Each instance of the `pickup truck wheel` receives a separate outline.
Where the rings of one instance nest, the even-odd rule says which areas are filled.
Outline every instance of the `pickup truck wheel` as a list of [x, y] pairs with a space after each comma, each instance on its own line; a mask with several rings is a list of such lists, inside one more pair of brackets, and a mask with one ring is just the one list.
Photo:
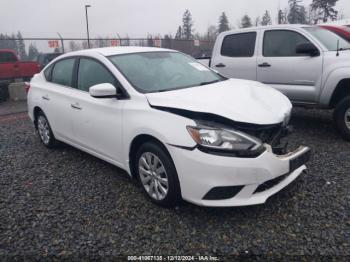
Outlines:
[[334, 118], [336, 125], [337, 128], [341, 134], [341, 135], [345, 140], [350, 141], [350, 96], [349, 96], [340, 101], [336, 107], [334, 113]]
[[136, 173], [144, 192], [151, 201], [163, 207], [172, 207], [178, 205], [181, 200], [181, 194], [179, 182], [175, 166], [169, 154], [159, 145], [153, 142], [147, 142], [141, 145], [136, 155], [135, 168]]
[[43, 112], [39, 112], [36, 121], [36, 125], [40, 140], [46, 147], [51, 148], [55, 147], [57, 144], [58, 143], [54, 136], [47, 118]]

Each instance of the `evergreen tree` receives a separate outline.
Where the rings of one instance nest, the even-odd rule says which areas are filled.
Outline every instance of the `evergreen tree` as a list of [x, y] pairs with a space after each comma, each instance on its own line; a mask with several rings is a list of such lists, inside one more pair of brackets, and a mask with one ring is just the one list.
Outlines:
[[261, 25], [264, 26], [271, 25], [272, 23], [271, 17], [269, 12], [267, 9], [266, 11], [262, 18]]
[[189, 40], [193, 38], [193, 23], [192, 16], [189, 10], [187, 9], [184, 14], [183, 17], [183, 23], [182, 30], [184, 39]]
[[154, 45], [154, 43], [152, 35], [148, 35], [147, 38], [147, 46], [149, 47], [153, 47]]
[[259, 16], [257, 18], [256, 16], [255, 23], [256, 28], [257, 26], [261, 25], [261, 20]]
[[216, 27], [217, 26], [211, 25], [209, 26], [208, 26], [206, 39], [203, 40], [211, 41], [215, 41], [215, 40], [217, 36], [218, 31]]
[[287, 22], [287, 20], [285, 12], [283, 10], [279, 10], [278, 15], [278, 24], [286, 24]]
[[0, 49], [10, 49], [14, 50], [18, 55], [17, 41], [14, 39], [16, 38], [14, 34], [11, 35], [11, 36], [4, 34], [0, 34]]
[[110, 43], [110, 41], [106, 39], [104, 39], [101, 37], [98, 38], [98, 39], [93, 42], [95, 42], [95, 46], [98, 47], [108, 47]]
[[72, 41], [69, 42], [69, 48], [71, 51], [75, 51], [80, 49], [80, 47], [76, 42], [72, 40]]
[[251, 19], [248, 15], [244, 15], [242, 18], [241, 23], [241, 28], [247, 28], [252, 27], [252, 24]]
[[175, 39], [182, 39], [183, 37], [182, 28], [183, 27], [179, 26], [177, 32], [175, 36]]
[[[81, 49], [89, 49], [88, 41], [86, 40], [85, 39], [82, 43], [81, 47], [83, 48]], [[90, 47], [93, 48], [93, 44], [91, 43], [90, 42]]]
[[130, 46], [130, 38], [128, 34], [127, 34], [124, 41], [124, 45], [126, 46]]
[[10, 41], [10, 49], [11, 49], [15, 50], [18, 55], [19, 51], [19, 50], [17, 42], [15, 39], [16, 37], [14, 33], [12, 33], [11, 37], [9, 38], [13, 40]]
[[31, 43], [29, 46], [28, 51], [28, 58], [26, 59], [31, 60], [35, 60], [33, 59], [39, 55], [39, 52], [37, 48], [34, 44]]
[[307, 21], [307, 14], [306, 10], [304, 6], [300, 5], [301, 0], [289, 0], [289, 8], [290, 10], [288, 14], [288, 22], [291, 24], [305, 24]]
[[229, 28], [229, 24], [228, 19], [225, 13], [226, 12], [223, 12], [220, 17], [219, 20], [218, 32], [220, 33], [226, 31], [227, 31], [231, 28]]
[[315, 19], [316, 20], [315, 23], [316, 23], [320, 20], [323, 22], [327, 22], [329, 19], [332, 20], [332, 21], [337, 19], [338, 12], [339, 11], [335, 10], [335, 6], [338, 0], [313, 0], [312, 4], [311, 2], [311, 7], [313, 11], [315, 11], [316, 16]]
[[167, 48], [171, 48], [172, 44], [172, 35], [170, 34], [166, 34], [165, 33], [164, 38], [162, 42], [162, 47]]
[[27, 58], [26, 50], [25, 47], [25, 43], [23, 39], [22, 35], [18, 30], [17, 37], [18, 41], [17, 39], [18, 54], [21, 60], [26, 60]]

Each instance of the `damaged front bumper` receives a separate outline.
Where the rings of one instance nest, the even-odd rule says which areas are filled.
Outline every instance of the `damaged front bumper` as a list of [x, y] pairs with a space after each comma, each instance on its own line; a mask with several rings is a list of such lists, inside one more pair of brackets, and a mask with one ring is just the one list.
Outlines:
[[189, 150], [169, 146], [168, 149], [173, 158], [178, 174], [183, 198], [188, 201], [198, 205], [222, 207], [229, 206], [240, 206], [260, 204], [265, 203], [268, 198], [288, 185], [307, 169], [304, 164], [309, 160], [311, 150], [307, 147], [301, 147], [294, 151], [286, 154], [280, 155], [276, 154], [270, 145], [264, 144], [266, 150], [256, 158], [244, 158], [214, 155], [203, 152], [197, 149]]

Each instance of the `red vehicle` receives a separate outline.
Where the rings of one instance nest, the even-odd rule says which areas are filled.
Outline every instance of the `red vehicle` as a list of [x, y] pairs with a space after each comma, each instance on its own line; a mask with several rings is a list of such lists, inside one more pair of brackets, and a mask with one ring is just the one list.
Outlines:
[[0, 81], [8, 81], [12, 82], [18, 79], [23, 80], [29, 80], [32, 76], [40, 71], [40, 65], [36, 62], [28, 62], [20, 61], [14, 51], [9, 49], [0, 49]]
[[321, 27], [329, 30], [333, 32], [350, 42], [350, 26], [348, 25], [341, 26], [331, 25], [321, 25]]

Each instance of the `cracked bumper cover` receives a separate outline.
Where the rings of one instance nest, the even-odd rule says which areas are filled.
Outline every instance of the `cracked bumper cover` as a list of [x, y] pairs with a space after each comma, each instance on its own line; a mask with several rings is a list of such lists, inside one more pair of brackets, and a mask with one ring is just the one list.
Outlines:
[[[269, 145], [265, 145], [266, 149], [262, 154], [255, 158], [241, 158], [224, 156], [220, 156], [204, 153], [197, 149], [192, 150], [192, 151], [169, 146], [169, 151], [175, 163], [177, 170], [181, 187], [182, 198], [198, 205], [219, 207], [252, 205], [265, 203], [267, 199], [288, 185], [307, 169], [304, 164], [308, 161], [310, 154], [310, 149], [307, 147], [300, 147], [295, 151], [282, 155], [275, 155]], [[212, 200], [206, 200], [202, 198], [213, 188], [218, 187], [228, 187], [230, 186], [243, 186], [241, 190], [233, 197], [228, 199]], [[265, 190], [261, 191], [257, 190], [260, 186], [269, 181], [280, 177], [281, 178], [277, 183]]]

